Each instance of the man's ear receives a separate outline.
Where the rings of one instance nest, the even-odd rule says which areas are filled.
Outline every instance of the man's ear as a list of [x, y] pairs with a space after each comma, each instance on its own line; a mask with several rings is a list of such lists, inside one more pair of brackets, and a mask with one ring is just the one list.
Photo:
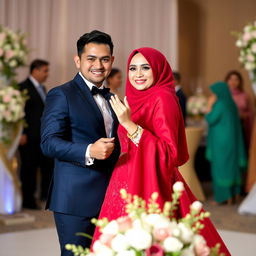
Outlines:
[[80, 57], [77, 55], [74, 56], [74, 61], [77, 68], [78, 69], [80, 69]]
[[111, 57], [112, 65], [113, 63], [115, 58], [116, 57], [112, 56]]

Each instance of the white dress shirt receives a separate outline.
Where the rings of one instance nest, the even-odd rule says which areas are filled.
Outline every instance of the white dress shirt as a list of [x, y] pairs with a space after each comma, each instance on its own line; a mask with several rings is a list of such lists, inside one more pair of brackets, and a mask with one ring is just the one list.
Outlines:
[[[102, 114], [104, 122], [106, 133], [107, 137], [111, 137], [111, 133], [112, 129], [113, 119], [112, 117], [110, 108], [106, 100], [102, 95], [98, 94], [97, 94], [93, 96], [95, 101], [99, 108]], [[92, 165], [94, 161], [94, 159], [90, 157], [89, 151], [92, 144], [89, 144], [86, 150], [86, 152], [85, 161], [86, 165]], [[82, 78], [86, 84], [89, 88], [91, 90], [93, 86], [96, 86], [94, 84], [89, 81], [85, 78], [84, 77], [80, 71], [79, 74]], [[98, 89], [100, 89], [104, 88], [104, 84], [105, 84], [103, 81], [103, 85]]]
[[30, 74], [29, 78], [32, 83], [39, 94], [43, 102], [45, 102], [46, 93], [44, 92], [41, 91], [43, 90], [39, 87], [41, 86], [37, 80], [32, 76]]

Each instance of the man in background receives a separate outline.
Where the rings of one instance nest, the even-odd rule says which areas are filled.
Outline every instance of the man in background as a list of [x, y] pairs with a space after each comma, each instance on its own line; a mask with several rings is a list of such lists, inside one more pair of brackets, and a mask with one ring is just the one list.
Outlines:
[[21, 160], [20, 176], [22, 184], [23, 202], [23, 208], [35, 209], [39, 208], [36, 201], [35, 194], [37, 187], [37, 169], [40, 168], [41, 172], [40, 197], [42, 201], [46, 200], [49, 185], [53, 170], [53, 160], [43, 155], [40, 148], [40, 120], [43, 112], [46, 93], [45, 87], [43, 85], [49, 74], [49, 64], [46, 60], [35, 59], [30, 66], [30, 74], [27, 79], [19, 84], [20, 91], [26, 90], [28, 98], [25, 107], [25, 120], [26, 124], [24, 128], [22, 136], [21, 136], [19, 149]]
[[175, 85], [175, 89], [177, 97], [178, 97], [182, 112], [183, 116], [184, 122], [186, 121], [186, 114], [187, 116], [186, 109], [186, 102], [187, 100], [185, 95], [180, 84], [181, 80], [181, 76], [180, 73], [176, 72], [173, 72], [174, 79]]

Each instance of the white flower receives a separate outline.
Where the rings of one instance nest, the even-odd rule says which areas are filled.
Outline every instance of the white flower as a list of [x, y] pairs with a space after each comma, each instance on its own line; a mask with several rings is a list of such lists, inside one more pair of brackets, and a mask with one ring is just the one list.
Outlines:
[[100, 256], [112, 256], [114, 255], [114, 251], [100, 242], [99, 241], [95, 241], [95, 243], [93, 245], [93, 250], [95, 253], [95, 255]]
[[127, 241], [127, 239], [124, 235], [120, 234], [119, 234], [113, 238], [111, 242], [111, 247], [114, 251], [119, 252], [120, 252], [124, 251], [128, 249], [129, 245]]
[[17, 65], [18, 64], [16, 60], [11, 60], [9, 64], [11, 66], [9, 67], [15, 68]]
[[118, 232], [118, 225], [117, 221], [114, 220], [110, 222], [103, 228], [102, 233], [105, 234], [109, 234], [116, 235]]
[[251, 62], [247, 62], [246, 64], [245, 62], [245, 69], [246, 69], [250, 71], [254, 69], [255, 68], [255, 64]]
[[178, 226], [181, 232], [180, 235], [180, 239], [185, 243], [190, 243], [192, 241], [194, 233], [193, 232], [190, 228], [183, 223], [179, 223]]
[[167, 228], [170, 224], [170, 222], [168, 218], [162, 215], [156, 214], [150, 214], [145, 217], [144, 222], [154, 227], [155, 228]]
[[182, 192], [184, 190], [184, 186], [183, 182], [177, 181], [179, 182], [175, 182], [175, 184], [173, 186], [173, 190], [176, 192]]
[[137, 250], [141, 250], [146, 249], [150, 247], [152, 242], [152, 237], [150, 233], [140, 228], [132, 228], [125, 233], [125, 235], [129, 244]]
[[201, 202], [198, 201], [194, 201], [190, 207], [192, 207], [190, 208], [196, 212], [200, 212], [202, 208], [202, 206], [203, 206]]
[[176, 252], [181, 250], [183, 246], [183, 245], [177, 238], [171, 237], [169, 237], [165, 239], [163, 243], [164, 250], [168, 252]]
[[237, 40], [236, 43], [237, 48], [238, 47], [242, 47], [243, 45], [243, 44], [242, 40]]

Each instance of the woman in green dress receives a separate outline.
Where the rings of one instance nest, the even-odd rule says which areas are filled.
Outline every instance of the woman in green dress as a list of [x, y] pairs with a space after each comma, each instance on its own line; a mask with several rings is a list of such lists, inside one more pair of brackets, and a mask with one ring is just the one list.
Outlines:
[[214, 199], [216, 203], [222, 203], [226, 202], [230, 204], [232, 203], [232, 199], [240, 195], [240, 191], [242, 183], [242, 170], [245, 170], [246, 164], [246, 156], [239, 116], [237, 108], [233, 100], [227, 84], [224, 82], [218, 82], [209, 87], [213, 94], [209, 97], [208, 104], [208, 114], [205, 116], [208, 123], [208, 131], [207, 142], [206, 157], [210, 162], [213, 185]]

